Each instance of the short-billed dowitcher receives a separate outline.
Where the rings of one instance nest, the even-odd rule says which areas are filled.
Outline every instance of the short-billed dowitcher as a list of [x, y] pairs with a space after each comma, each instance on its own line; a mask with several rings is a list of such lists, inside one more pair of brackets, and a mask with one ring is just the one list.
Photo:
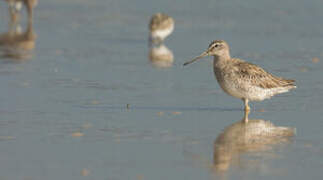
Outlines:
[[151, 18], [149, 26], [150, 34], [150, 42], [159, 43], [160, 43], [169, 35], [173, 32], [175, 23], [173, 18], [163, 13], [155, 13]]
[[248, 115], [250, 111], [250, 108], [248, 104], [249, 101], [261, 101], [269, 98], [277, 94], [287, 92], [291, 89], [296, 88], [293, 80], [284, 79], [280, 77], [275, 76], [265, 71], [265, 70], [258, 66], [237, 58], [231, 58], [229, 49], [229, 45], [223, 40], [214, 40], [209, 46], [207, 50], [200, 55], [196, 57], [192, 60], [183, 64], [185, 65], [189, 64], [203, 57], [208, 56], [214, 56], [214, 72], [217, 80], [222, 89], [228, 94], [232, 96], [244, 100], [245, 110], [244, 121], [248, 123]]

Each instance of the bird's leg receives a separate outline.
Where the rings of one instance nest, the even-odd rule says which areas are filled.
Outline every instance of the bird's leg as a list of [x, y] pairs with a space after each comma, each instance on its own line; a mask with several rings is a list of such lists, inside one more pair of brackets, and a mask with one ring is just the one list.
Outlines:
[[248, 99], [244, 98], [243, 101], [244, 101], [245, 109], [244, 110], [245, 112], [243, 121], [246, 123], [248, 122], [248, 115], [250, 111], [250, 108], [248, 104]]
[[24, 4], [26, 8], [28, 16], [28, 22], [31, 22], [33, 17], [33, 6], [35, 2], [31, 0], [26, 0], [28, 1], [24, 1]]
[[17, 23], [19, 19], [19, 15], [18, 11], [19, 11], [16, 7], [16, 3], [14, 2], [9, 2], [9, 7], [10, 19], [10, 23], [15, 24]]
[[149, 39], [149, 47], [158, 46], [162, 45], [163, 43], [163, 39], [162, 39], [158, 37], [152, 37], [150, 34]]
[[159, 46], [163, 43], [163, 39], [159, 37], [157, 37], [154, 39], [154, 43], [158, 46]]

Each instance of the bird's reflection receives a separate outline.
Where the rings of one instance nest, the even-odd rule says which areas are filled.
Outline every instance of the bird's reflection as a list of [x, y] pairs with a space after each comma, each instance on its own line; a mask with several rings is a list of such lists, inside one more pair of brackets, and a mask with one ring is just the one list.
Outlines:
[[149, 59], [151, 63], [154, 67], [164, 68], [171, 67], [173, 64], [174, 59], [173, 52], [169, 49], [163, 44], [158, 44], [160, 45], [152, 46], [150, 47], [149, 52]]
[[[19, 60], [30, 59], [32, 56], [32, 52], [35, 47], [36, 34], [35, 33], [33, 29], [33, 23], [32, 18], [28, 20], [27, 26], [23, 31], [19, 23], [19, 12], [17, 11], [10, 10], [10, 16], [8, 32], [7, 32], [0, 34], [0, 57], [2, 58], [6, 58], [15, 60]], [[12, 2], [13, 1], [8, 0], [8, 2]], [[18, 2], [19, 1], [15, 1], [13, 2]], [[8, 7], [11, 8], [13, 7]]]
[[249, 122], [245, 123], [241, 121], [235, 123], [229, 126], [218, 136], [214, 142], [213, 163], [213, 169], [215, 173], [222, 174], [227, 171], [230, 167], [234, 166], [239, 167], [254, 167], [255, 162], [251, 160], [244, 163], [240, 161], [240, 156], [245, 153], [251, 152], [249, 153], [263, 152], [270, 149], [275, 145], [290, 142], [290, 137], [294, 136], [295, 132], [295, 128], [283, 127], [278, 127], [272, 124], [271, 122], [263, 120], [249, 120]]

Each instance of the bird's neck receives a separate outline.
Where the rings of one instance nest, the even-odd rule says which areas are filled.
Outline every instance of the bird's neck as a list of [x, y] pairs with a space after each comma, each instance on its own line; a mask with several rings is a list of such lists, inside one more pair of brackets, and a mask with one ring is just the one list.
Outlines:
[[225, 66], [225, 65], [231, 58], [229, 52], [225, 53], [224, 53], [220, 55], [214, 55], [214, 67], [222, 68], [220, 67], [224, 66]]

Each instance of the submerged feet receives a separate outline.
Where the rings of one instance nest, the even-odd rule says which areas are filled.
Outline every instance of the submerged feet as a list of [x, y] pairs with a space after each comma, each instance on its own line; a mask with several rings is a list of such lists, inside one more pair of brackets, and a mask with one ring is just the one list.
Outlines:
[[250, 110], [249, 106], [248, 108], [245, 108], [245, 112], [243, 121], [246, 123], [248, 123], [248, 117]]
[[248, 99], [242, 99], [244, 102], [245, 107], [244, 112], [245, 112], [243, 121], [246, 123], [248, 123], [248, 117], [250, 110], [250, 108], [248, 104]]

